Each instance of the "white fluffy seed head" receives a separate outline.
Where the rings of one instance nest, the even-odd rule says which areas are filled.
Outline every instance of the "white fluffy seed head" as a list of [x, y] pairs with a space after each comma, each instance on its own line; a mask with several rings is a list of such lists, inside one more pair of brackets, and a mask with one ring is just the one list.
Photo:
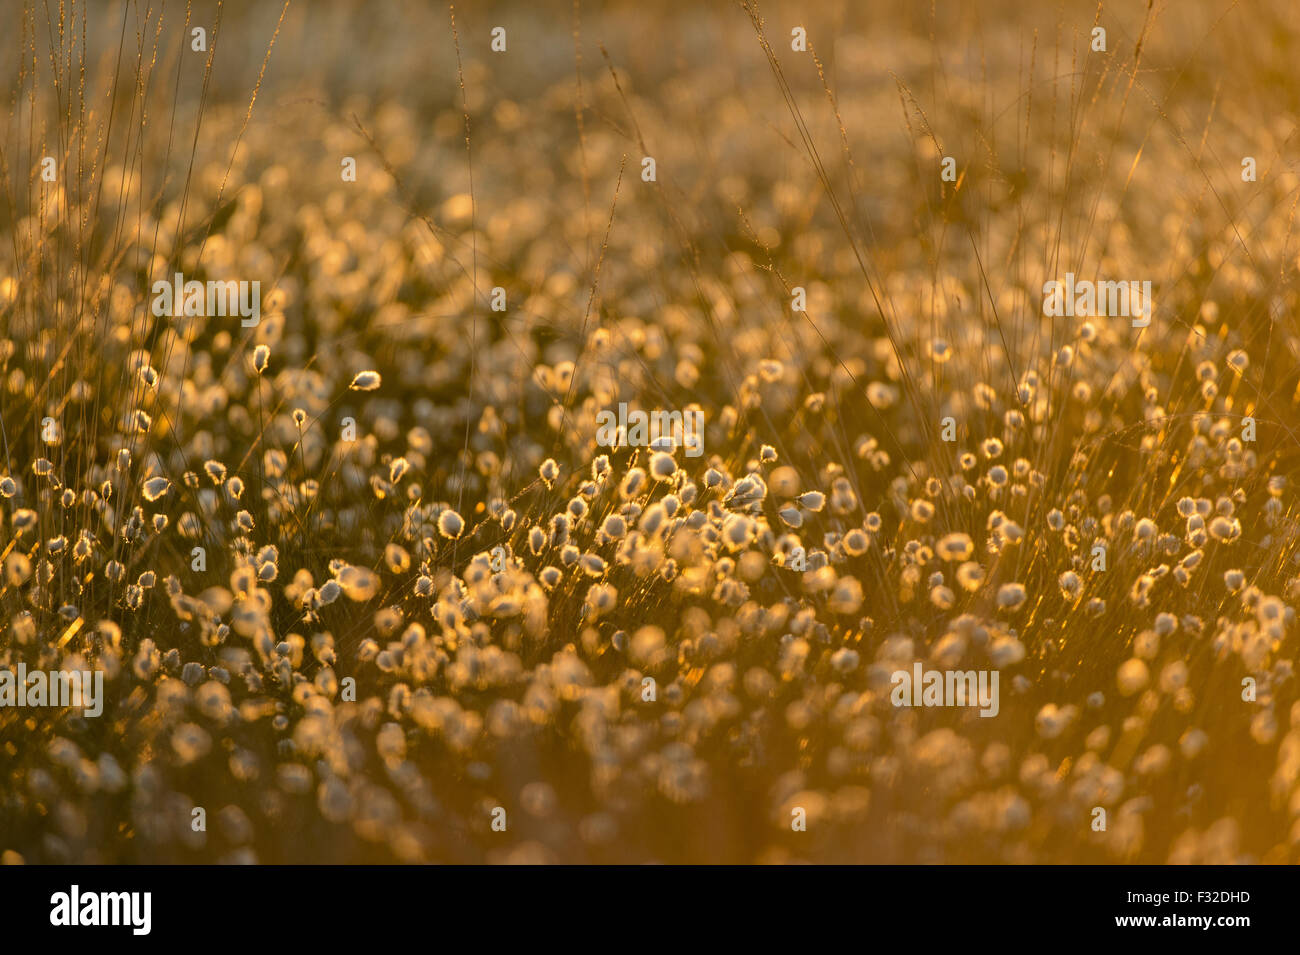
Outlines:
[[378, 389], [382, 382], [379, 372], [374, 370], [365, 370], [356, 375], [349, 386], [351, 390], [362, 391], [372, 391]]
[[797, 499], [800, 506], [810, 511], [815, 512], [821, 511], [825, 504], [826, 499], [824, 493], [817, 491], [811, 491], [801, 494]]
[[1000, 607], [1010, 610], [1018, 609], [1025, 601], [1027, 596], [1026, 590], [1023, 584], [1013, 582], [1001, 586], [998, 591], [997, 602]]
[[464, 519], [456, 512], [449, 509], [442, 512], [438, 519], [438, 531], [444, 538], [455, 539], [460, 537], [464, 529]]
[[155, 476], [146, 480], [143, 485], [143, 495], [146, 501], [153, 502], [157, 500], [167, 493], [171, 485], [167, 478], [159, 476]]
[[943, 560], [953, 562], [969, 560], [974, 551], [974, 544], [969, 535], [961, 532], [954, 532], [943, 537], [936, 545], [936, 553]]
[[649, 473], [657, 481], [666, 481], [671, 480], [677, 470], [677, 465], [671, 454], [659, 450], [651, 455], [649, 463]]

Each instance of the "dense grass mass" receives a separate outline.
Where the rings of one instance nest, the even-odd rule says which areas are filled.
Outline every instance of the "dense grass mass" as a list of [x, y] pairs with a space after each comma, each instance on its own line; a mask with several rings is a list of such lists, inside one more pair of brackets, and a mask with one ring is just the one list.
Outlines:
[[[1012, 3], [506, 4], [414, 10], [415, 4], [4, 3], [0, 74], [8, 83], [0, 174], [0, 663], [12, 670], [103, 670], [105, 711], [0, 705], [0, 846], [6, 862], [1298, 862], [1300, 835], [1300, 707], [1294, 670], [1300, 565], [1297, 529], [1297, 111], [1300, 10], [1287, 0], [1047, 5]], [[1043, 284], [1075, 278], [1152, 283], [1151, 318], [1045, 316]], [[925, 669], [998, 671], [999, 709], [895, 706], [892, 674]], [[598, 416], [619, 407], [702, 414], [702, 450], [598, 442]], [[186, 281], [259, 283], [260, 316], [158, 314], [154, 284], [180, 273]]]

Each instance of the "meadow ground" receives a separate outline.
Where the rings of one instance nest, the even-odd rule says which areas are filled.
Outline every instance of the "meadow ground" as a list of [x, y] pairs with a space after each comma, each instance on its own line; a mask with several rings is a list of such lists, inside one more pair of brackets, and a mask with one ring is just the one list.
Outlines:
[[[5, 862], [1296, 862], [1300, 853], [1300, 731], [1294, 602], [1300, 600], [1296, 151], [1300, 11], [1290, 0], [1082, 3], [465, 4], [31, 4], [2, 0], [0, 70], [7, 83], [0, 178], [0, 655], [7, 671], [102, 671], [102, 714], [0, 698], [0, 847]], [[915, 670], [998, 678], [983, 706], [900, 706], [899, 677]], [[1080, 301], [1056, 316], [1044, 284], [1150, 282], [1144, 315]], [[680, 442], [602, 428], [619, 407], [678, 416]]]

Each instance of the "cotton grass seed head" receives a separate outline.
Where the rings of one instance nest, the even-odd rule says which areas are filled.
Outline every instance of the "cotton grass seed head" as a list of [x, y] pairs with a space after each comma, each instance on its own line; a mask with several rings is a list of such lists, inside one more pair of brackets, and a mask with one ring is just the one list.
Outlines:
[[1019, 609], [1024, 603], [1027, 597], [1026, 587], [1019, 583], [1009, 583], [1001, 586], [997, 594], [998, 607], [1011, 611]]
[[659, 451], [651, 455], [648, 468], [651, 476], [654, 480], [662, 482], [671, 480], [677, 471], [677, 464], [670, 453]]
[[142, 495], [146, 501], [153, 502], [161, 498], [170, 489], [171, 483], [164, 477], [156, 476], [146, 480], [143, 484], [142, 489]]
[[357, 373], [349, 386], [350, 390], [361, 391], [374, 391], [380, 387], [382, 380], [379, 371], [368, 370]]
[[460, 537], [464, 529], [464, 522], [462, 517], [454, 511], [448, 509], [441, 512], [438, 518], [438, 530], [442, 537], [449, 539], [456, 539]]
[[945, 535], [936, 545], [936, 553], [942, 560], [953, 562], [969, 560], [974, 551], [974, 545], [969, 535], [959, 532]]

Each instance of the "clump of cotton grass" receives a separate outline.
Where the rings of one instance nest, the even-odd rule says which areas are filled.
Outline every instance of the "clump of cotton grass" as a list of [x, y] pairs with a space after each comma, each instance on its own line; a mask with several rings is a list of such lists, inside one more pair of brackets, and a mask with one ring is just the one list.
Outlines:
[[[346, 190], [284, 150], [253, 115], [228, 218], [215, 221], [202, 261], [215, 274], [288, 262], [250, 338], [213, 320], [199, 332], [159, 315], [141, 344], [137, 305], [115, 291], [138, 286], [141, 261], [129, 252], [89, 285], [114, 290], [93, 308], [97, 348], [73, 350], [52, 379], [50, 343], [35, 316], [15, 314], [0, 344], [5, 413], [32, 425], [6, 431], [7, 478], [0, 476], [0, 624], [12, 653], [90, 659], [110, 672], [113, 733], [92, 737], [40, 715], [38, 747], [19, 736], [16, 776], [33, 788], [16, 840], [36, 862], [79, 853], [77, 819], [124, 813], [139, 855], [312, 857], [303, 833], [327, 824], [340, 856], [439, 861], [447, 846], [422, 820], [465, 834], [456, 851], [479, 860], [681, 858], [700, 844], [688, 822], [708, 795], [741, 779], [779, 813], [741, 839], [764, 862], [868, 852], [890, 861], [1088, 859], [1100, 851], [1154, 862], [1206, 852], [1289, 859], [1286, 832], [1272, 833], [1252, 773], [1223, 774], [1218, 755], [1249, 734], [1264, 778], [1287, 781], [1286, 652], [1300, 580], [1291, 552], [1289, 461], [1241, 438], [1241, 421], [1279, 365], [1245, 335], [1229, 300], [1196, 302], [1132, 340], [1102, 319], [1077, 322], [1053, 348], [1031, 328], [990, 363], [1000, 332], [966, 258], [891, 249], [890, 327], [833, 320], [854, 310], [842, 232], [788, 175], [771, 199], [793, 231], [717, 258], [703, 241], [686, 274], [669, 254], [680, 236], [636, 204], [620, 203], [600, 279], [600, 326], [581, 343], [571, 307], [586, 280], [564, 269], [526, 280], [528, 305], [509, 310], [509, 348], [491, 334], [438, 337], [419, 299], [433, 288], [454, 308], [464, 292], [463, 257], [413, 228], [378, 166]], [[494, 262], [555, 262], [555, 212], [587, 206], [581, 183], [561, 183], [543, 202], [503, 189], [530, 174], [510, 150], [491, 150], [503, 173], [477, 182], [499, 219], [479, 218], [476, 239]], [[568, 425], [580, 412], [650, 399], [706, 412], [710, 454], [697, 461], [666, 437], [646, 447], [600, 448]], [[1001, 671], [999, 716], [891, 706], [888, 677], [918, 659], [948, 669]], [[814, 328], [775, 324], [753, 307], [777, 276], [759, 249], [803, 274]], [[458, 142], [443, 126], [400, 112], [383, 115], [381, 135], [417, 155], [438, 155]], [[159, 839], [168, 805], [221, 804], [220, 836]], [[910, 801], [905, 849], [858, 839], [867, 822], [898, 827], [899, 793], [920, 786], [943, 811]], [[699, 177], [734, 209], [745, 181], [768, 181], [767, 156], [738, 153], [733, 177]], [[1024, 234], [1050, 223], [1030, 207], [1014, 229], [989, 229], [998, 259], [1015, 265]], [[1138, 269], [1151, 241], [1117, 219], [1116, 265]], [[527, 100], [487, 105], [511, 136], [540, 112]], [[636, 281], [650, 268], [678, 292], [650, 315]], [[440, 228], [470, 228], [473, 200], [457, 193], [439, 210]], [[1098, 803], [1114, 809], [1108, 838], [1067, 822]], [[957, 442], [931, 442], [917, 416], [936, 412], [957, 422]], [[25, 309], [13, 265], [0, 264], [0, 308]], [[1264, 281], [1244, 263], [1215, 280], [1231, 293]], [[1193, 815], [1241, 826], [1241, 845], [1184, 821]], [[1032, 186], [1051, 156], [1040, 144], [1017, 157]], [[487, 807], [510, 804], [510, 831], [486, 833]], [[1259, 681], [1260, 705], [1237, 703], [1239, 670]], [[806, 809], [811, 841], [788, 837], [791, 806]], [[673, 161], [680, 183], [701, 171], [685, 153]], [[332, 409], [342, 390], [366, 391], [359, 407]], [[500, 788], [521, 764], [543, 777]], [[683, 831], [676, 845], [628, 832]], [[534, 841], [534, 822], [569, 835]], [[1079, 215], [1077, 190], [1054, 214]], [[704, 124], [707, 148], [728, 124]], [[152, 245], [129, 224], [130, 247]]]

